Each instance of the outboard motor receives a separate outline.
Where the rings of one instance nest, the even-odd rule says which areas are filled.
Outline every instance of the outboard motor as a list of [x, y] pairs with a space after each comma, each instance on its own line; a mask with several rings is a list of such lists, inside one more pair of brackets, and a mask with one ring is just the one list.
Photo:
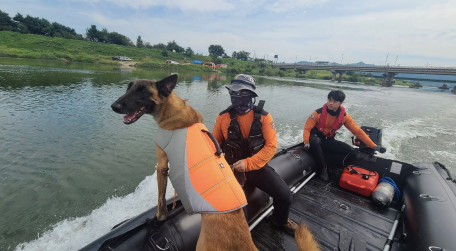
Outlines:
[[[381, 145], [382, 141], [382, 129], [380, 129], [372, 127], [365, 126], [361, 126], [361, 128], [369, 137], [376, 145]], [[374, 151], [370, 148], [363, 142], [360, 139], [352, 137], [352, 141], [353, 145], [358, 146], [358, 151], [364, 153], [368, 153], [366, 154], [373, 155]]]

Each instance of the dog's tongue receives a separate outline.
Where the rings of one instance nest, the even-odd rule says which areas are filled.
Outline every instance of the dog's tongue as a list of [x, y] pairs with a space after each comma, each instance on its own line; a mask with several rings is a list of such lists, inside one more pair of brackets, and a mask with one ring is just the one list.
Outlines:
[[141, 109], [132, 113], [128, 114], [124, 116], [124, 123], [126, 124], [130, 124], [136, 122], [145, 112], [146, 107], [142, 107]]
[[128, 123], [127, 124], [132, 122], [135, 119], [136, 115], [138, 112], [133, 112], [133, 113], [125, 115], [124, 118], [124, 123]]

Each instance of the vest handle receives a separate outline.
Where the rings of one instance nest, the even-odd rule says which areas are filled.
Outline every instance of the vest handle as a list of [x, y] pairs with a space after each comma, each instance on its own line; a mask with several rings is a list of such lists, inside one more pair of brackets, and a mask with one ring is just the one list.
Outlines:
[[213, 134], [208, 131], [207, 131], [203, 129], [201, 131], [207, 134], [212, 141], [216, 149], [215, 155], [219, 158], [222, 152], [220, 147], [217, 141], [213, 135]]
[[261, 119], [261, 116], [263, 111], [264, 103], [265, 105], [265, 100], [260, 100], [257, 106], [254, 106], [254, 118], [259, 119]]

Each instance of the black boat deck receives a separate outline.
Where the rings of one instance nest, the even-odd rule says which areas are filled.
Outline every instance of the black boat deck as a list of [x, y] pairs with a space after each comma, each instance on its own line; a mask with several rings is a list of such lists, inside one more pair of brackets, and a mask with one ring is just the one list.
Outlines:
[[[369, 198], [365, 198], [345, 190], [341, 189], [336, 181], [324, 182], [313, 177], [294, 197], [292, 206], [289, 217], [296, 222], [304, 221], [319, 243], [322, 250], [349, 250], [350, 242], [357, 245], [355, 250], [383, 250], [385, 243], [392, 228], [396, 216], [400, 211], [397, 204], [393, 202], [391, 206], [387, 208], [382, 208], [378, 206]], [[273, 227], [268, 220], [264, 220], [252, 230], [252, 236], [257, 247], [261, 250], [298, 250], [294, 237], [289, 235], [284, 232]], [[396, 245], [394, 245], [391, 250], [402, 250]], [[364, 246], [367, 248], [357, 249]]]

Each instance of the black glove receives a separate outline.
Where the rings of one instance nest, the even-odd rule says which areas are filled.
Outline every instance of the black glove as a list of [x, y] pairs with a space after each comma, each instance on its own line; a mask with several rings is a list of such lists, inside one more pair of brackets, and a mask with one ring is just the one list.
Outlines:
[[304, 145], [304, 149], [307, 151], [309, 151], [310, 147], [310, 143], [308, 142]]
[[375, 145], [377, 146], [373, 147], [373, 150], [381, 153], [385, 153], [386, 152], [386, 148], [382, 147], [383, 146]]

